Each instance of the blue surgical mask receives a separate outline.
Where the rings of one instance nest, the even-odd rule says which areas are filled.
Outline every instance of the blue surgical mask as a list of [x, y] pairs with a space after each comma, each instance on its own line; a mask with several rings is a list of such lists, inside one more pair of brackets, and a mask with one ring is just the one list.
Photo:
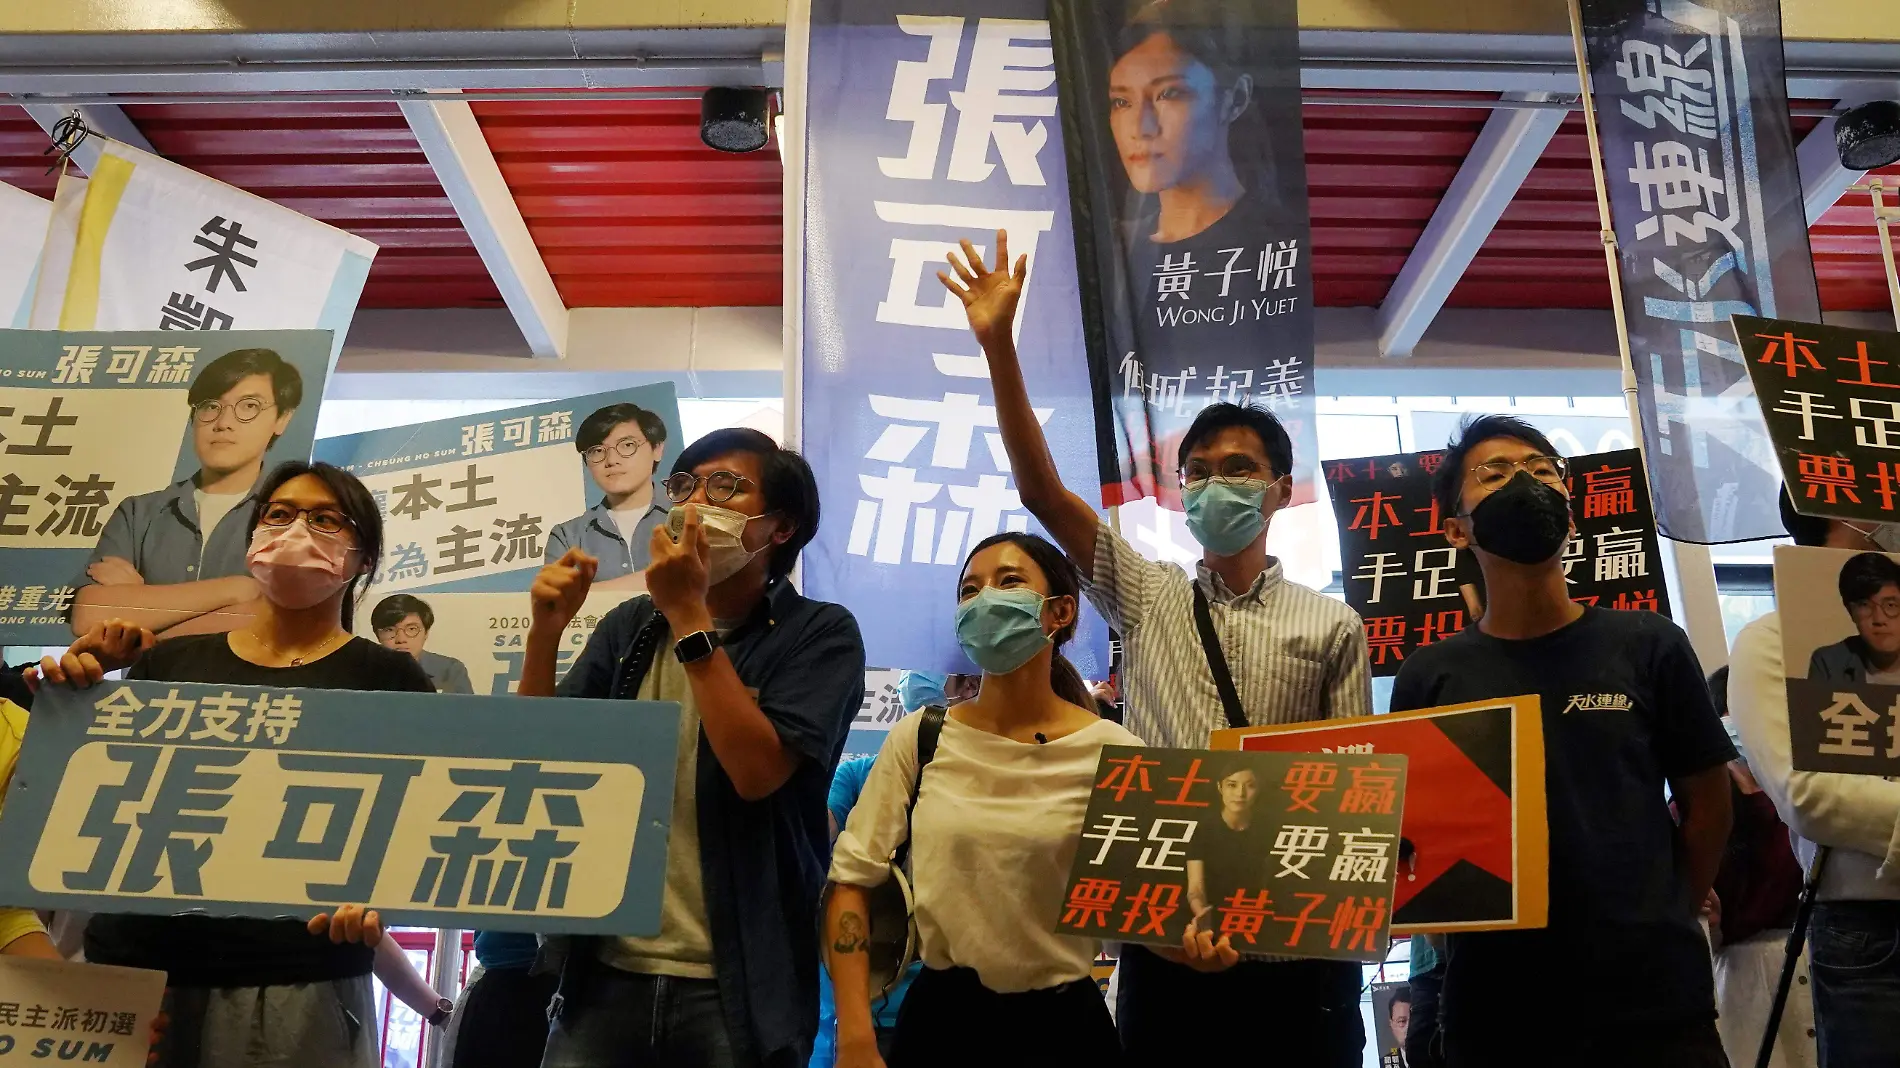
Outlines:
[[927, 706], [948, 704], [946, 692], [947, 675], [911, 670], [902, 672], [898, 684], [898, 691], [904, 711], [910, 713]]
[[1052, 642], [1050, 636], [1044, 632], [1041, 620], [1043, 597], [1030, 589], [1005, 590], [994, 587], [986, 587], [959, 605], [956, 615], [956, 631], [959, 642], [970, 659], [987, 673], [994, 675], [1008, 674], [1026, 663]]
[[1205, 479], [1187, 484], [1183, 495], [1188, 531], [1204, 548], [1218, 556], [1231, 556], [1239, 553], [1254, 541], [1266, 526], [1267, 518], [1262, 508], [1272, 483], [1257, 479], [1235, 480]]

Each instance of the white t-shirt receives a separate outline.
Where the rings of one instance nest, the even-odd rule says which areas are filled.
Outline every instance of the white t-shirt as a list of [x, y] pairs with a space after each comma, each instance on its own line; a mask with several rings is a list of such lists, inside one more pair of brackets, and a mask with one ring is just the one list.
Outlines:
[[635, 533], [638, 525], [651, 509], [651, 505], [640, 505], [617, 509], [610, 509], [609, 513], [624, 542], [630, 547], [634, 544]]
[[200, 568], [202, 567], [204, 551], [220, 521], [242, 501], [247, 497], [247, 493], [227, 494], [214, 494], [199, 490], [194, 490], [201, 540]]
[[[1093, 939], [1055, 933], [1102, 746], [1144, 744], [1121, 726], [1105, 720], [1044, 744], [1015, 742], [948, 718], [911, 819], [915, 834], [911, 860], [922, 961], [933, 969], [965, 967], [975, 970], [985, 987], [1000, 994], [1047, 988], [1088, 977], [1100, 945]], [[922, 715], [913, 713], [892, 727], [834, 850], [830, 880], [870, 888], [888, 879], [888, 858], [906, 835], [905, 810], [915, 777], [917, 732]]]

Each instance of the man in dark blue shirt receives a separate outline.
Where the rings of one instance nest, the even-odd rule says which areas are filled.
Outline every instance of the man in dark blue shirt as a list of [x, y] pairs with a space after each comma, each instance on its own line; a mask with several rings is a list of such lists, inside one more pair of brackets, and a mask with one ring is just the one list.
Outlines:
[[804, 460], [755, 430], [729, 429], [709, 434], [684, 450], [665, 485], [675, 511], [651, 537], [646, 596], [637, 596], [607, 614], [557, 689], [553, 672], [562, 632], [584, 601], [599, 562], [578, 546], [541, 571], [531, 590], [533, 620], [525, 652], [521, 694], [670, 701], [680, 704], [680, 738], [660, 933], [650, 938], [550, 939], [549, 965], [560, 957], [561, 977], [544, 1064], [548, 1068], [665, 1064], [687, 1068], [802, 1067], [809, 1056], [818, 1018], [816, 924], [828, 858], [827, 795], [851, 722], [862, 702], [866, 655], [855, 619], [842, 607], [801, 597], [786, 577], [818, 526], [816, 482]]
[[[1449, 543], [1474, 552], [1483, 572], [1488, 603], [1479, 625], [1413, 653], [1396, 679], [1391, 708], [1398, 711], [1528, 694], [1541, 696], [1549, 828], [1550, 921], [1546, 929], [1450, 935], [1438, 1014], [1449, 1067], [1613, 1065], [1623, 1068], [1726, 1068], [1715, 1021], [1712, 965], [1697, 913], [1713, 882], [1731, 821], [1727, 762], [1735, 756], [1686, 635], [1655, 613], [1600, 610], [1571, 602], [1560, 558], [1573, 533], [1565, 466], [1545, 436], [1520, 420], [1489, 415], [1469, 422], [1446, 452], [1435, 486]], [[1589, 991], [1588, 1026], [1551, 1033], [1546, 985], [1526, 979], [1541, 963], [1558, 968], [1566, 988]], [[1683, 812], [1680, 828], [1670, 820], [1665, 783]]]

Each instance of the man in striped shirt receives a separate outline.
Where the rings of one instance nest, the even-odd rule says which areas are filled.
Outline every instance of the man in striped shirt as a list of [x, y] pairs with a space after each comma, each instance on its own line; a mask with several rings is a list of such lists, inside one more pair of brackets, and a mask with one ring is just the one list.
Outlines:
[[[1087, 595], [1123, 638], [1127, 727], [1152, 745], [1198, 748], [1230, 721], [1196, 625], [1196, 599], [1204, 599], [1238, 698], [1237, 715], [1250, 724], [1275, 724], [1371, 714], [1364, 624], [1348, 606], [1285, 579], [1281, 564], [1264, 549], [1268, 521], [1291, 495], [1292, 445], [1286, 432], [1271, 412], [1219, 403], [1204, 409], [1182, 439], [1178, 459], [1189, 528], [1205, 551], [1192, 578], [1178, 566], [1146, 560], [1099, 518], [1093, 506], [1062, 483], [1026, 392], [1011, 329], [1027, 270], [1026, 257], [1009, 266], [1006, 233], [997, 233], [996, 266], [988, 269], [968, 241], [941, 279], [961, 300], [990, 367], [1000, 429], [1022, 501], [1091, 581]], [[1269, 1046], [1277, 1063], [1313, 1068], [1359, 1066], [1365, 1037], [1358, 1009], [1360, 972], [1351, 962], [1241, 960], [1225, 938], [1192, 929], [1182, 949], [1159, 954], [1129, 943], [1122, 948], [1116, 1021], [1133, 1064], [1169, 1063], [1189, 1033], [1198, 1054], [1232, 1053], [1254, 1062]], [[1236, 1021], [1232, 1027], [1204, 1027], [1208, 1021]]]

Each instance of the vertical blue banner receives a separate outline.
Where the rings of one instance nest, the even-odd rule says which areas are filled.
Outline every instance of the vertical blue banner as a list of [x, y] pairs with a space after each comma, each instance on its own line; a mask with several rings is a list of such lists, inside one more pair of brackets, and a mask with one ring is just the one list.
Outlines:
[[[958, 302], [935, 278], [948, 253], [966, 237], [988, 257], [998, 228], [1009, 231], [1012, 253], [1030, 256], [1029, 280], [1018, 317], [1018, 344], [1027, 385], [1064, 480], [1094, 498], [1099, 484], [1089, 374], [1081, 325], [1067, 175], [1057, 109], [1056, 75], [1044, 0], [909, 0], [815, 0], [810, 34], [807, 115], [802, 447], [816, 472], [829, 516], [802, 558], [806, 593], [847, 605], [863, 626], [870, 663], [880, 667], [973, 671], [954, 638], [952, 621], [959, 570], [971, 546], [997, 531], [1038, 529], [1021, 506], [1001, 443], [987, 367]], [[1103, 678], [1107, 670], [1107, 627], [1088, 609], [1068, 654], [1087, 677]]]
[[1608, 192], [1621, 259], [1621, 281], [1648, 468], [1660, 531], [1674, 540], [1707, 544], [1780, 537], [1777, 459], [1728, 317], [1740, 314], [1818, 322], [1820, 311], [1786, 96], [1779, 5], [1773, 0], [1582, 0], [1582, 15]]

